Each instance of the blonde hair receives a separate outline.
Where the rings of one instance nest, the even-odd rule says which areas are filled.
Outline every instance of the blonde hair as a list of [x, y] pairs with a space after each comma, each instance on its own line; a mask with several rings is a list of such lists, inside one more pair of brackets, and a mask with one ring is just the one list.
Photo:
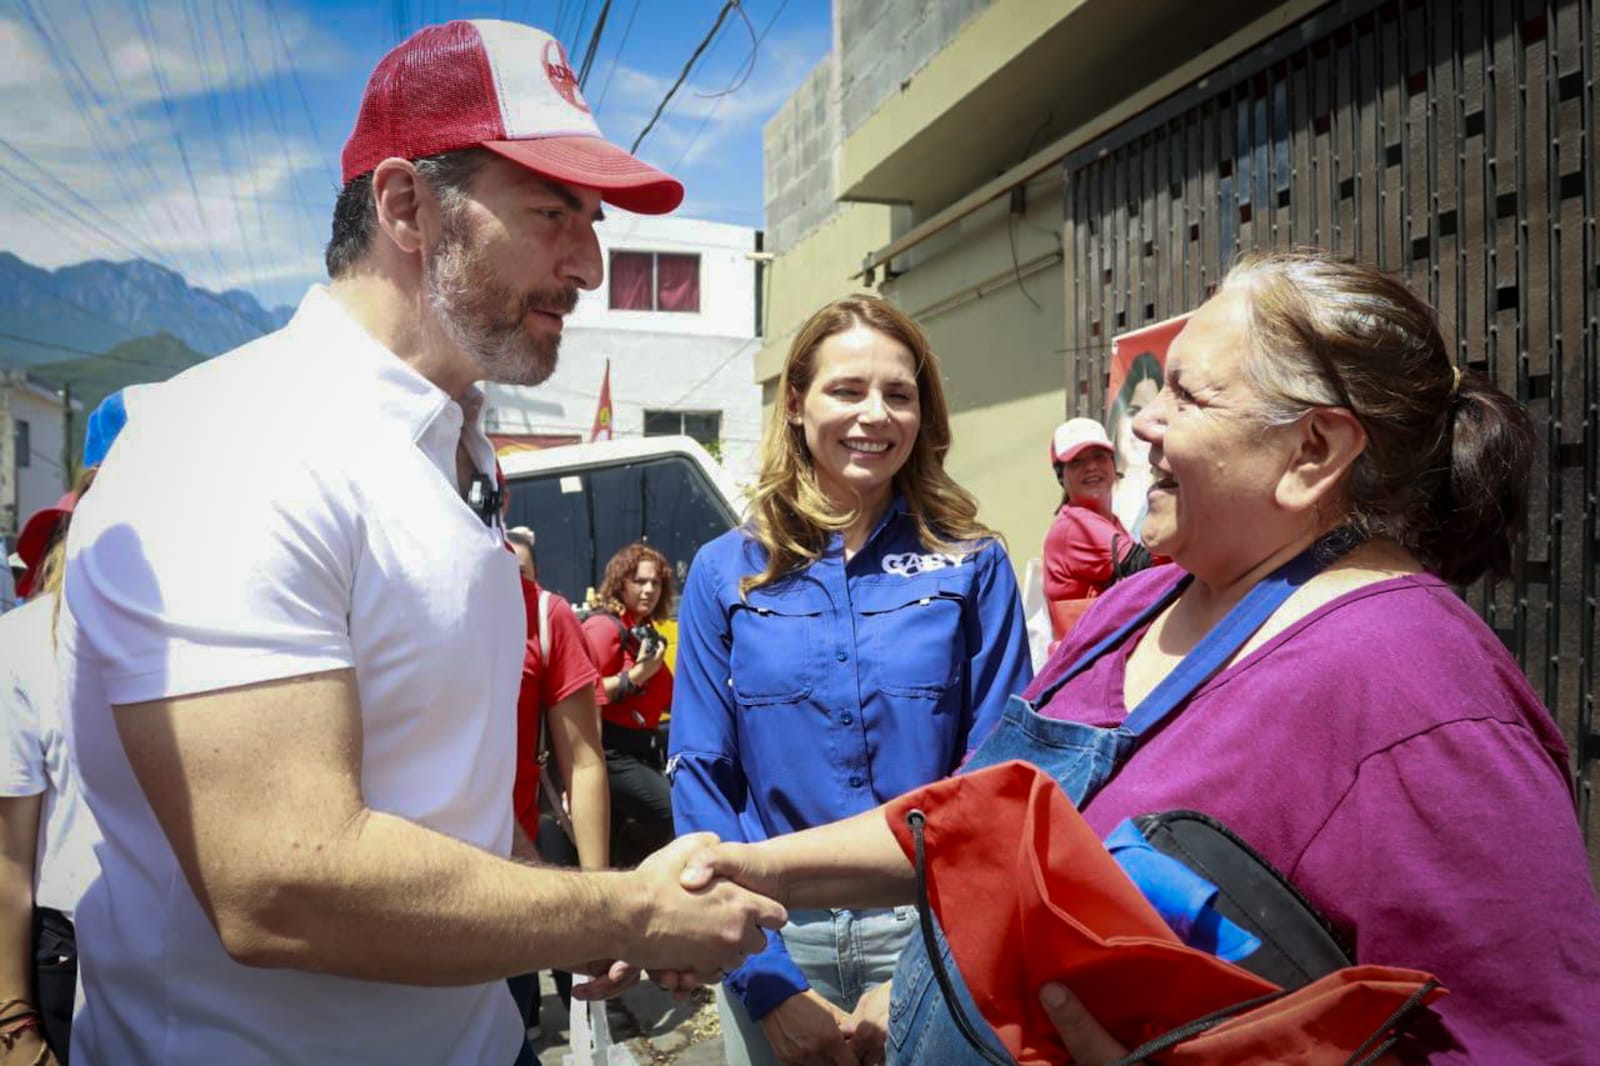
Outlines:
[[858, 516], [854, 509], [840, 513], [821, 488], [801, 427], [787, 417], [790, 396], [803, 399], [815, 379], [817, 350], [826, 339], [860, 326], [902, 343], [913, 357], [921, 420], [910, 456], [894, 476], [893, 486], [903, 497], [923, 547], [930, 552], [965, 555], [985, 541], [1000, 541], [1000, 536], [977, 520], [977, 500], [949, 476], [943, 465], [952, 440], [939, 363], [920, 328], [905, 314], [882, 298], [861, 294], [835, 300], [816, 311], [800, 328], [791, 345], [779, 380], [778, 399], [761, 444], [761, 470], [751, 496], [747, 531], [766, 551], [765, 569], [740, 580], [741, 593], [769, 584], [820, 559], [832, 533], [845, 531]]
[[[66, 541], [72, 515], [68, 513], [59, 520], [45, 553], [39, 563], [38, 574], [35, 580], [36, 595], [48, 595], [53, 599], [51, 632], [53, 641], [60, 614], [63, 594]], [[98, 467], [92, 465], [81, 470], [74, 481], [71, 491], [76, 498], [73, 507], [77, 506], [94, 482]]]

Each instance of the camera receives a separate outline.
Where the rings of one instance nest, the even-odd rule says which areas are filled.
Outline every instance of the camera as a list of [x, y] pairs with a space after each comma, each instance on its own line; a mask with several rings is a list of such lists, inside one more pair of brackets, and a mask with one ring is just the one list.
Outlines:
[[638, 644], [637, 659], [651, 658], [665, 642], [665, 637], [651, 624], [647, 622], [638, 625], [629, 630], [629, 634]]

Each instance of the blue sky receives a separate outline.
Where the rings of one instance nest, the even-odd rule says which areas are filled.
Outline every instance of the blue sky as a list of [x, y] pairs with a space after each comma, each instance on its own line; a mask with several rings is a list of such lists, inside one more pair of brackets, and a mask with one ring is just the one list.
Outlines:
[[[49, 268], [90, 258], [153, 258], [211, 289], [244, 288], [268, 304], [292, 303], [322, 274], [320, 262], [338, 177], [338, 159], [369, 71], [404, 29], [453, 18], [507, 17], [556, 30], [572, 52], [586, 46], [601, 0], [0, 0], [0, 183], [0, 248]], [[751, 53], [751, 31], [734, 12], [639, 151], [643, 158], [680, 176], [689, 190], [682, 214], [752, 226], [762, 223], [761, 127], [831, 47], [830, 4], [823, 0], [745, 0], [742, 6], [762, 43], [752, 72], [734, 92], [716, 96], [736, 82]], [[606, 135], [630, 145], [721, 9], [721, 0], [614, 0], [585, 92]]]

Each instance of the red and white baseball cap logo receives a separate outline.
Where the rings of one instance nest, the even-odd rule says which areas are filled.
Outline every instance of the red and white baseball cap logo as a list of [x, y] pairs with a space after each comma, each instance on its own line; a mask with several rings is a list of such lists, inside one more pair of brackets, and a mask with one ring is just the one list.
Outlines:
[[501, 20], [481, 19], [424, 27], [384, 57], [371, 77], [342, 160], [343, 181], [349, 182], [391, 157], [414, 159], [478, 145], [554, 181], [600, 190], [606, 202], [640, 213], [664, 213], [677, 207], [683, 196], [682, 183], [604, 140], [559, 41], [539, 29]]
[[546, 73], [552, 86], [566, 102], [587, 114], [589, 109], [579, 93], [576, 77], [567, 63], [563, 48], [556, 40], [548, 40], [544, 46], [543, 61]]

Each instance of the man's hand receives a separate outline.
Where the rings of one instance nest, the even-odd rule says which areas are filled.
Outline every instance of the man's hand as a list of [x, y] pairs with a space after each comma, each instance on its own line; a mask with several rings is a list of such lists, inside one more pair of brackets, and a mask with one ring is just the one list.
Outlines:
[[[643, 895], [642, 931], [628, 955], [633, 961], [648, 968], [687, 971], [703, 981], [720, 981], [727, 971], [738, 967], [746, 956], [764, 949], [767, 941], [761, 929], [780, 929], [788, 918], [782, 906], [725, 879], [685, 878], [685, 869], [691, 858], [717, 842], [714, 834], [689, 834], [653, 854], [631, 874]], [[702, 887], [687, 888], [691, 881]]]
[[1048, 1017], [1056, 1027], [1076, 1066], [1107, 1066], [1127, 1055], [1127, 1049], [1106, 1031], [1076, 997], [1063, 985], [1051, 983], [1043, 986], [1040, 991], [1040, 1000]]
[[759, 1023], [780, 1063], [784, 1066], [856, 1066], [856, 1057], [850, 1050], [841, 1027], [849, 1022], [850, 1016], [809, 988], [785, 1000], [765, 1016]]
[[843, 1028], [854, 1056], [861, 1066], [878, 1066], [886, 1061], [885, 1044], [888, 1033], [891, 983], [885, 982], [871, 988], [863, 994]]
[[726, 879], [773, 900], [784, 901], [787, 889], [784, 878], [776, 868], [765, 860], [766, 853], [760, 844], [717, 842], [714, 838], [709, 844], [693, 853], [682, 873], [682, 886], [689, 891], [698, 891], [720, 879]]

